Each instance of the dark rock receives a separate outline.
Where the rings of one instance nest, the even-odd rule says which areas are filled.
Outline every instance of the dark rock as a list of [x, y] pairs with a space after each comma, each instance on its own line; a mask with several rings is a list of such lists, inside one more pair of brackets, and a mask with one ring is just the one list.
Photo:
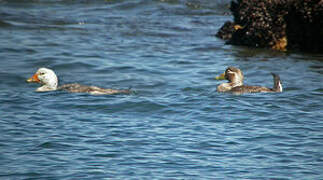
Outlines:
[[230, 44], [239, 45], [243, 45], [255, 47], [268, 47], [273, 49], [282, 51], [289, 50], [298, 50], [314, 52], [323, 52], [323, 0], [251, 0], [239, 0], [237, 1], [232, 1], [230, 10], [231, 10], [234, 17], [234, 22], [226, 22], [218, 32], [216, 36], [225, 40]]

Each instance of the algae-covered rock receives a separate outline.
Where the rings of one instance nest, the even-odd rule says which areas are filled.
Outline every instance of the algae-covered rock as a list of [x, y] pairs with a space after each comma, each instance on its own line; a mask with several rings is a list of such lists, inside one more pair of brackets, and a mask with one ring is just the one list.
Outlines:
[[226, 22], [218, 32], [216, 36], [225, 40], [230, 44], [239, 45], [245, 45], [255, 47], [268, 47], [273, 49], [282, 51], [289, 50], [298, 50], [316, 52], [323, 52], [323, 0], [241, 0], [231, 2], [231, 10], [234, 17], [234, 22]]

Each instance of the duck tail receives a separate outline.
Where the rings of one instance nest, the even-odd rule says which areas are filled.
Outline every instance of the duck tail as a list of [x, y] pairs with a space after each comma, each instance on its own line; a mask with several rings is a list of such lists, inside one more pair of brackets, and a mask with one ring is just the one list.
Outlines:
[[273, 77], [274, 83], [273, 90], [276, 92], [282, 92], [283, 90], [282, 84], [280, 78], [281, 77], [277, 74], [273, 73], [271, 73]]

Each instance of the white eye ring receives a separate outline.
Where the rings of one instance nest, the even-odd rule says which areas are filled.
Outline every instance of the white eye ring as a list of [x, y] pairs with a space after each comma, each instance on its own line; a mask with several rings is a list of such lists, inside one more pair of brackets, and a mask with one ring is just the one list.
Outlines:
[[229, 69], [228, 69], [227, 73], [235, 73]]

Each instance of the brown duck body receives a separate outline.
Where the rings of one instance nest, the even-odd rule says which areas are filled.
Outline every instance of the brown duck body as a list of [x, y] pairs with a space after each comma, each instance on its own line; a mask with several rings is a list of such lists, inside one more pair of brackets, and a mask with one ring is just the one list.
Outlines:
[[71, 84], [66, 84], [58, 87], [57, 90], [63, 90], [74, 93], [88, 93], [97, 95], [104, 94], [108, 95], [111, 94], [119, 94], [124, 93], [126, 94], [131, 93], [130, 89], [124, 90], [110, 89], [106, 89], [95, 86], [88, 86], [75, 83]]
[[260, 86], [254, 86], [244, 85], [243, 83], [244, 77], [242, 72], [240, 69], [233, 67], [228, 67], [223, 75], [222, 74], [223, 78], [229, 81], [228, 83], [223, 83], [218, 86], [217, 89], [218, 92], [230, 92], [236, 94], [250, 93], [269, 92], [282, 92], [282, 86], [279, 75], [272, 73], [274, 80], [274, 84], [273, 88], [269, 88]]
[[251, 93], [268, 92], [276, 92], [276, 91], [270, 88], [259, 86], [253, 86], [243, 85], [241, 86], [237, 86], [232, 88], [229, 92], [236, 93], [242, 93], [240, 94], [245, 93]]

